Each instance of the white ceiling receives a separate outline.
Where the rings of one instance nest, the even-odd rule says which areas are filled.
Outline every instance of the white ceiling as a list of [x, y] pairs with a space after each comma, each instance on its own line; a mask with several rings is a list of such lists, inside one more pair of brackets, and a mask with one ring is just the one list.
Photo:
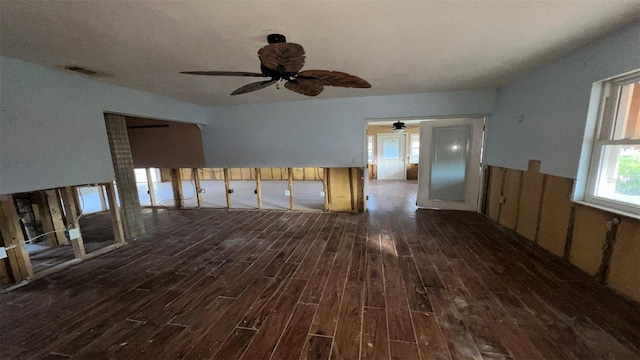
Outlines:
[[100, 80], [204, 105], [211, 105], [303, 100], [308, 98], [281, 88], [272, 87], [249, 94], [231, 97], [227, 94], [256, 78], [197, 77], [177, 74], [185, 70], [259, 71], [258, 49], [266, 44], [266, 35], [275, 32], [286, 34], [288, 41], [302, 44], [307, 54], [305, 69], [339, 70], [362, 77], [372, 84], [372, 89], [345, 89], [328, 87], [318, 98], [397, 94], [498, 87], [537, 65], [550, 61], [611, 31], [640, 18], [640, 1], [562, 1], [548, 2], [526, 1], [493, 2], [481, 1], [352, 1], [330, 2], [276, 1], [253, 2], [243, 1], [1, 1], [0, 6], [0, 54], [56, 68], [73, 64], [114, 75]]

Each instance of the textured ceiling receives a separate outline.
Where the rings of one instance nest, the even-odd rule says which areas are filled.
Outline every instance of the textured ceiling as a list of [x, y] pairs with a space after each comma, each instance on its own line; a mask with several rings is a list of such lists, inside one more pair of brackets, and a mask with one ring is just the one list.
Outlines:
[[234, 1], [93, 1], [0, 1], [0, 54], [13, 58], [57, 68], [72, 64], [111, 74], [100, 80], [204, 105], [213, 105], [302, 100], [308, 98], [281, 88], [272, 87], [249, 94], [231, 97], [232, 90], [257, 79], [244, 78], [197, 77], [178, 74], [182, 70], [260, 71], [257, 50], [266, 44], [266, 35], [275, 32], [286, 34], [288, 41], [303, 45], [307, 54], [305, 69], [339, 70], [360, 76], [373, 84], [371, 89], [326, 88], [319, 98], [397, 94], [498, 87], [537, 65], [550, 61], [615, 29], [640, 18], [640, 2], [568, 1], [545, 2], [529, 1], [492, 2], [480, 1], [370, 2]]

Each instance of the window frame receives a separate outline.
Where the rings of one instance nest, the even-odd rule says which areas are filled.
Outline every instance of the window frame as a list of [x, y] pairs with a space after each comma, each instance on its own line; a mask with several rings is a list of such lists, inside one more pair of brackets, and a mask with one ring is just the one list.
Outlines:
[[[367, 164], [376, 164], [376, 156], [375, 145], [376, 147], [375, 140], [375, 136], [373, 135], [367, 135]], [[369, 144], [371, 144], [371, 154], [369, 154]], [[368, 156], [371, 155], [371, 157]]]
[[[420, 134], [418, 133], [411, 133], [410, 132], [408, 141], [409, 145], [409, 164], [419, 164], [419, 159], [420, 139]], [[414, 135], [417, 139], [418, 143], [418, 158], [414, 162], [413, 159], [412, 153], [413, 147], [413, 139]]]
[[624, 139], [614, 140], [615, 123], [620, 102], [620, 96], [622, 88], [627, 85], [640, 81], [640, 70], [636, 70], [630, 74], [625, 75], [602, 82], [602, 88], [599, 100], [599, 104], [596, 127], [592, 143], [592, 149], [586, 184], [586, 190], [584, 194], [584, 202], [608, 209], [614, 212], [621, 212], [629, 214], [640, 214], [640, 207], [629, 203], [601, 196], [596, 196], [597, 186], [604, 167], [607, 166], [604, 159], [605, 155], [605, 147], [612, 145], [640, 145], [640, 139]]

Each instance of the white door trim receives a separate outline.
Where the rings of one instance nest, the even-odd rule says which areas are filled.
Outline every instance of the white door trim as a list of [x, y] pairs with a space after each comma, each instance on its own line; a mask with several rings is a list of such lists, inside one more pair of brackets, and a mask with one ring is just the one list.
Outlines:
[[[484, 118], [469, 118], [456, 120], [448, 119], [421, 122], [420, 127], [420, 150], [419, 173], [417, 203], [418, 207], [458, 210], [463, 210], [478, 211], [482, 184], [481, 159], [483, 143], [483, 136]], [[472, 125], [472, 130], [471, 141], [466, 171], [467, 186], [465, 200], [464, 202], [436, 200], [429, 200], [429, 193], [431, 176], [431, 141], [434, 127], [444, 127], [457, 126], [459, 125]]]

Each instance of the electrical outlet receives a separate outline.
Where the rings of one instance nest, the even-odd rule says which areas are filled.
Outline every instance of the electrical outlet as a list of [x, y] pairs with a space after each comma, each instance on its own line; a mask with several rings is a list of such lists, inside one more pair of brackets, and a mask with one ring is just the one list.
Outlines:
[[320, 191], [320, 196], [324, 197], [325, 195], [325, 191], [323, 190], [324, 191]]
[[234, 189], [229, 189], [228, 192], [230, 194], [232, 194], [234, 191]]
[[291, 190], [287, 189], [285, 191], [285, 196], [290, 196], [290, 191]]
[[80, 236], [80, 230], [78, 229], [69, 229], [68, 231], [69, 235], [69, 239], [72, 240], [78, 239]]

